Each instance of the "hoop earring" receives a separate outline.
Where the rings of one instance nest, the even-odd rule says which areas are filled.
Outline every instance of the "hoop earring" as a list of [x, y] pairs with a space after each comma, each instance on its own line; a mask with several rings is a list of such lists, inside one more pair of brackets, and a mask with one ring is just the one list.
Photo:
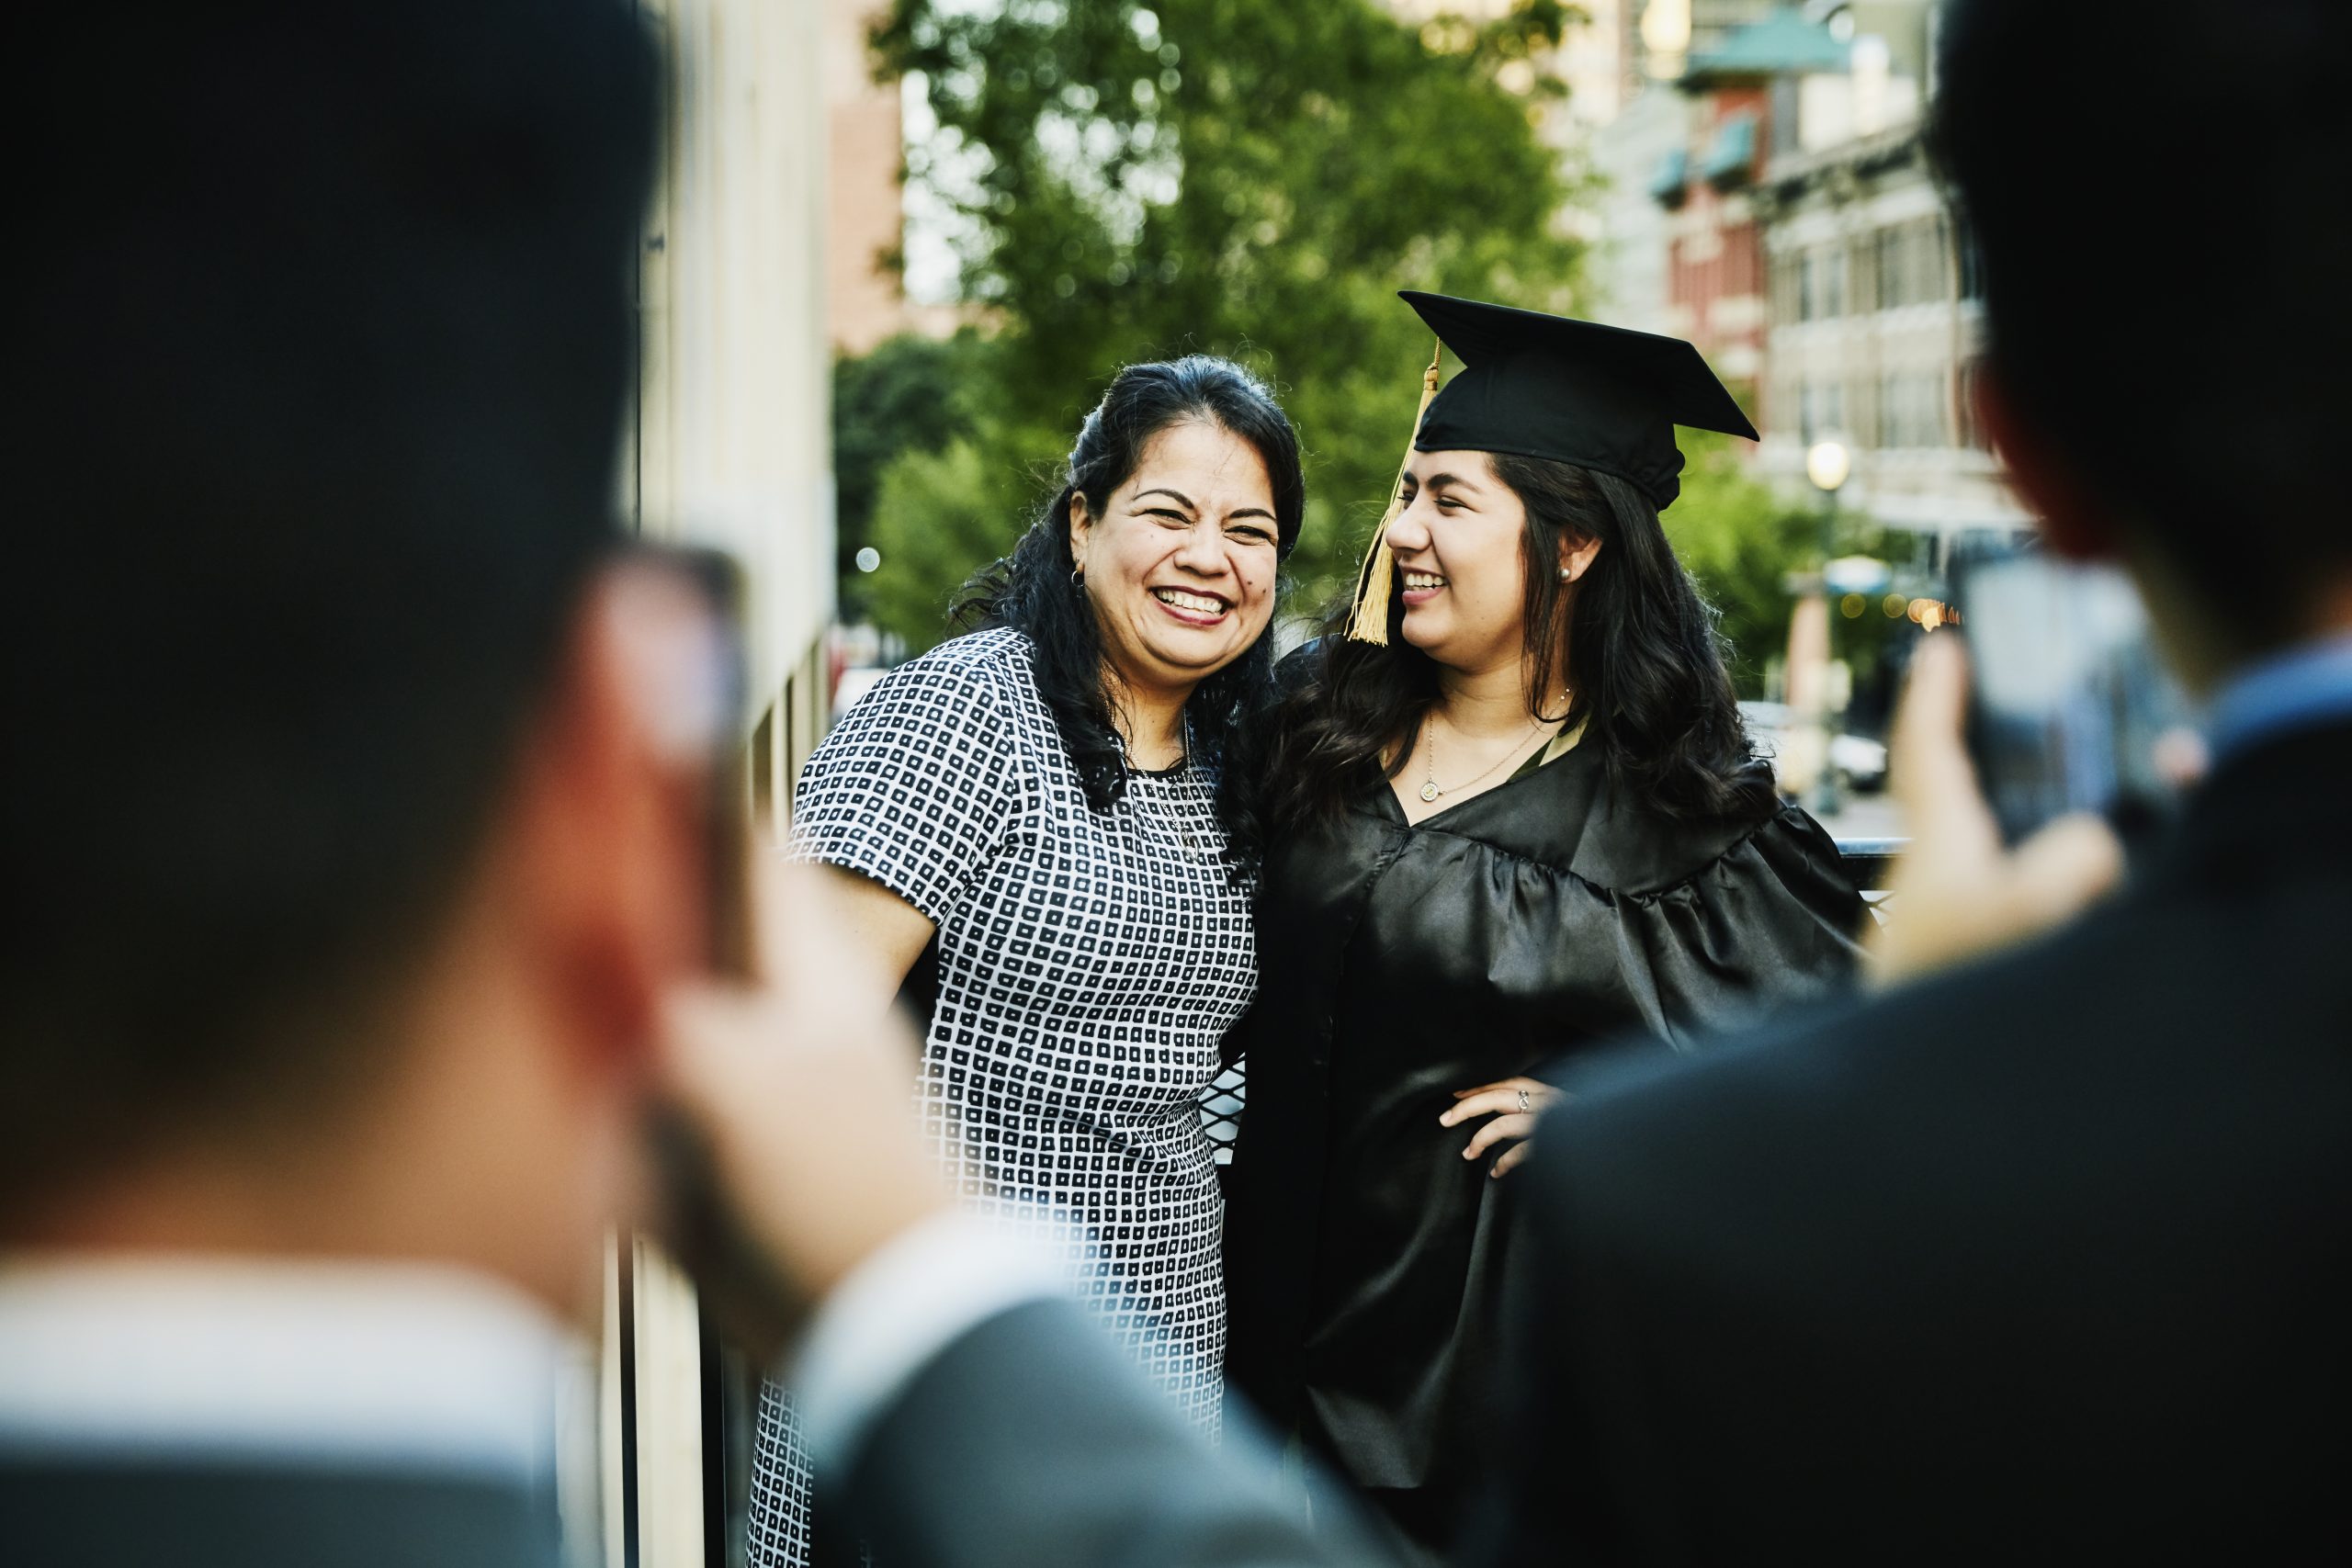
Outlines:
[[1072, 589], [1082, 592], [1084, 588], [1083, 567], [1074, 567], [1069, 577], [1069, 582]]

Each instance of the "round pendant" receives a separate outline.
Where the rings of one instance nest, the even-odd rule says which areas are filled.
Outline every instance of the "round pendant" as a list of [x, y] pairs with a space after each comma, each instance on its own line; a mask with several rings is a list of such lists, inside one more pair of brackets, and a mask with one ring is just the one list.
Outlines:
[[1439, 798], [1440, 791], [1433, 782], [1425, 783], [1419, 792], [1419, 797], [1426, 803], [1432, 803]]

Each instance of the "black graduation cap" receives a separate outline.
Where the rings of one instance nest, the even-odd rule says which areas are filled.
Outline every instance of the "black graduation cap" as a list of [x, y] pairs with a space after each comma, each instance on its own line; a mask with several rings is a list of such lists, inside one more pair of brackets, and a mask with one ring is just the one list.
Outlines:
[[[1555, 460], [1611, 473], [1636, 486], [1663, 511], [1679, 495], [1683, 457], [1673, 439], [1677, 423], [1758, 439], [1757, 431], [1693, 344], [1683, 340], [1463, 299], [1405, 290], [1401, 295], [1465, 367], [1439, 391], [1435, 359], [1425, 375], [1423, 400], [1413, 445], [1417, 450], [1475, 450]], [[1350, 636], [1385, 643], [1392, 568], [1384, 541], [1385, 520], [1368, 551]]]

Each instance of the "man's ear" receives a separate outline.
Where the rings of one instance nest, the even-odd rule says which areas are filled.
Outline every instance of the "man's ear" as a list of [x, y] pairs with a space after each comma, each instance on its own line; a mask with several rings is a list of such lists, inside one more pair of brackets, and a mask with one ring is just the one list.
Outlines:
[[1990, 361], [1981, 364], [1973, 379], [1974, 412], [1980, 425], [1988, 434], [2046, 544], [2054, 554], [2073, 560], [2101, 560], [2118, 558], [2121, 542], [2109, 503], [2086, 481], [2060, 451], [2022, 417]]
[[[678, 687], [708, 669], [707, 612], [686, 586], [642, 566], [608, 571], [583, 599], [536, 733], [516, 775], [512, 818], [518, 919], [530, 934], [531, 979], [542, 991], [544, 1015], [560, 1020], [582, 1067], [649, 1068], [659, 1011], [672, 988], [703, 969], [707, 949], [709, 760], [716, 752], [707, 728], [730, 716]], [[705, 718], [691, 735], [682, 728], [698, 709]]]

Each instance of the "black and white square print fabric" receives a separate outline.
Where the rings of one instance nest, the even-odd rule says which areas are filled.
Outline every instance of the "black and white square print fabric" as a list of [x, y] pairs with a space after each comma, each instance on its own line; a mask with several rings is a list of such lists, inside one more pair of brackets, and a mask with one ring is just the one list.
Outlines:
[[[795, 803], [794, 854], [872, 877], [938, 924], [938, 995], [926, 1033], [919, 1091], [926, 1141], [971, 1208], [1029, 1232], [1053, 1215], [1072, 1224], [1065, 1244], [1073, 1277], [1103, 1321], [1206, 1429], [1218, 1428], [1225, 1328], [1216, 1168], [1200, 1107], [1219, 1070], [1219, 1043], [1251, 999], [1257, 970], [1249, 888], [1227, 869], [1210, 777], [1188, 766], [1131, 776], [1125, 795], [1108, 813], [1091, 810], [1033, 675], [1028, 644], [1003, 629], [960, 637], [890, 672], [841, 718], [805, 767]], [[777, 1426], [763, 1421], [755, 1508], [771, 1520], [797, 1517], [807, 1479]], [[793, 1561], [781, 1548], [760, 1562]]]

